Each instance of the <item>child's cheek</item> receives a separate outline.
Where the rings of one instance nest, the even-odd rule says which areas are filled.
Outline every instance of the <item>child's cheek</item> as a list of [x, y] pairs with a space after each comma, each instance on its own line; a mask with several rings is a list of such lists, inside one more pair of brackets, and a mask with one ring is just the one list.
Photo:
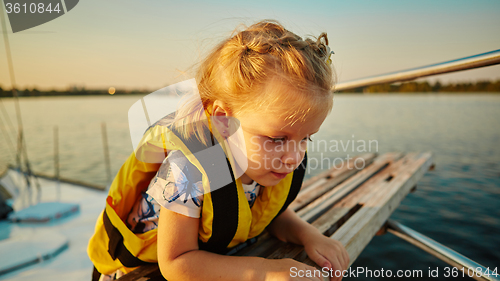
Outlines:
[[259, 153], [255, 153], [247, 156], [249, 156], [249, 164], [248, 169], [251, 170], [258, 170], [262, 169], [263, 166], [264, 168], [265, 163], [263, 163], [261, 156]]

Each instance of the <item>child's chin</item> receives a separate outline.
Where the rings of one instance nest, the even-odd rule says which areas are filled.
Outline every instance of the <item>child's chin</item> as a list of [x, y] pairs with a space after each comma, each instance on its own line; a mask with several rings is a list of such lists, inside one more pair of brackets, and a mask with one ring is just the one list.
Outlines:
[[265, 177], [267, 178], [263, 178], [255, 181], [260, 185], [263, 186], [273, 186], [278, 184], [281, 180], [282, 179], [273, 179], [269, 177]]

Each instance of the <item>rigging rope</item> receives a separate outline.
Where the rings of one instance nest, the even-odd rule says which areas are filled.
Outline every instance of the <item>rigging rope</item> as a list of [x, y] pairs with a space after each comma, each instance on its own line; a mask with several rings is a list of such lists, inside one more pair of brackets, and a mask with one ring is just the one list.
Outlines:
[[[18, 126], [18, 149], [16, 159], [17, 164], [19, 172], [24, 174], [28, 190], [30, 190], [31, 185], [30, 176], [35, 178], [36, 185], [38, 192], [38, 199], [40, 198], [41, 192], [40, 184], [37, 177], [32, 172], [27, 153], [26, 144], [23, 134], [23, 126], [21, 113], [18, 94], [16, 88], [16, 84], [13, 64], [7, 29], [5, 21], [4, 10], [4, 5], [2, 4], [2, 9], [0, 12], [1, 22], [7, 58], [12, 90], [14, 101], [17, 120]], [[22, 160], [24, 160], [26, 168], [26, 171], [22, 171]]]

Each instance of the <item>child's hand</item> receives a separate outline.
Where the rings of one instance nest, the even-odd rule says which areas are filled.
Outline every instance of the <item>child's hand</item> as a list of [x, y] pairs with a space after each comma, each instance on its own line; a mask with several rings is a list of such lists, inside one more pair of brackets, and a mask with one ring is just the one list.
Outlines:
[[307, 280], [322, 281], [320, 274], [317, 273], [315, 277], [306, 277], [308, 271], [314, 276], [314, 270], [319, 271], [315, 268], [305, 264], [292, 259], [287, 258], [285, 259], [273, 259], [271, 260], [265, 259], [263, 264], [265, 276], [264, 281], [303, 281]]
[[[305, 250], [309, 257], [317, 264], [322, 267], [326, 267], [333, 270], [333, 277], [330, 278], [330, 280], [341, 280], [343, 276], [335, 277], [335, 271], [338, 270], [342, 271], [347, 269], [349, 265], [349, 256], [344, 246], [338, 241], [325, 236], [321, 234], [315, 236], [314, 237], [310, 237], [304, 245]], [[340, 272], [336, 275], [341, 275]]]

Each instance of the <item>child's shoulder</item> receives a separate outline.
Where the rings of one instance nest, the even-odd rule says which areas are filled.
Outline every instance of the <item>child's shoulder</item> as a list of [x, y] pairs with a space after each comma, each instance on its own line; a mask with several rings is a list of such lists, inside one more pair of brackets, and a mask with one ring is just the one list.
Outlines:
[[160, 167], [156, 176], [162, 179], [167, 180], [170, 176], [170, 179], [174, 179], [173, 182], [178, 182], [178, 180], [188, 181], [192, 183], [197, 182], [202, 180], [202, 175], [198, 168], [190, 162], [186, 156], [182, 151], [178, 150], [170, 151]]
[[180, 150], [169, 151], [168, 157], [164, 160], [157, 173], [151, 182], [147, 193], [153, 197], [159, 204], [171, 210], [173, 204], [179, 204], [197, 208], [201, 207], [203, 198], [202, 174], [187, 158]]

